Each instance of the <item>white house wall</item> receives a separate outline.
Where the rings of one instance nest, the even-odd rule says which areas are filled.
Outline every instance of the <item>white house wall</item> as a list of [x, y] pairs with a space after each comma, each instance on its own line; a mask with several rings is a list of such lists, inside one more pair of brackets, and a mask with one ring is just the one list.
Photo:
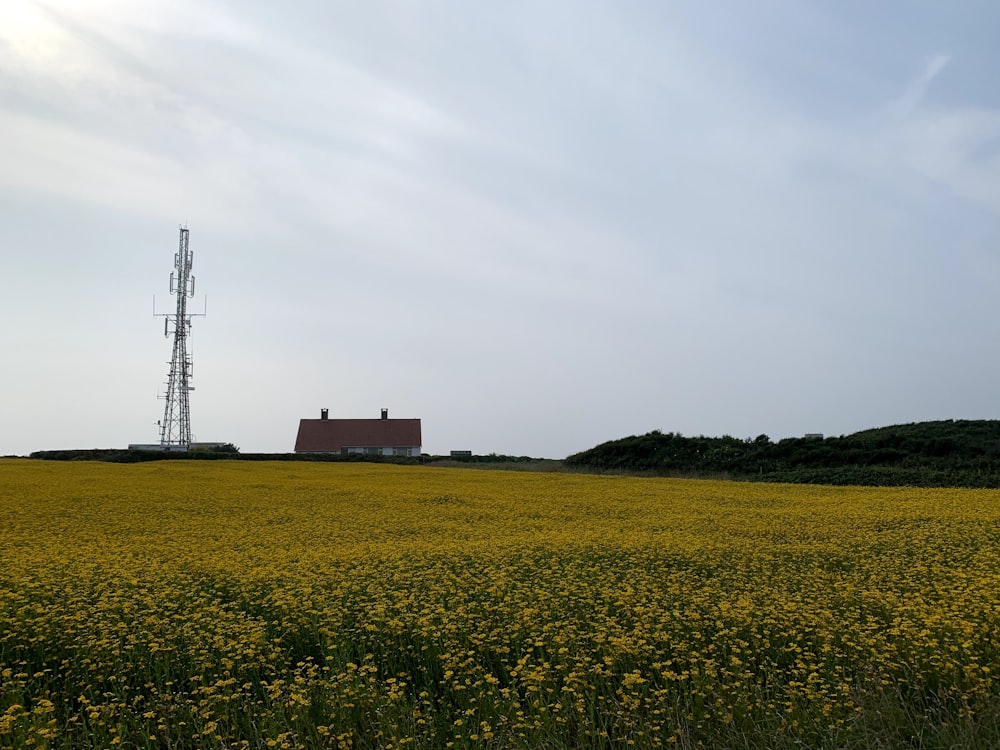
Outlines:
[[[394, 456], [394, 447], [405, 447], [403, 446], [390, 446], [388, 447], [377, 447], [380, 453], [374, 455]], [[367, 448], [363, 447], [349, 447], [346, 449], [349, 454], [366, 454]], [[409, 456], [417, 456], [421, 455], [421, 446], [408, 446], [410, 451]], [[341, 451], [331, 451], [336, 453]]]

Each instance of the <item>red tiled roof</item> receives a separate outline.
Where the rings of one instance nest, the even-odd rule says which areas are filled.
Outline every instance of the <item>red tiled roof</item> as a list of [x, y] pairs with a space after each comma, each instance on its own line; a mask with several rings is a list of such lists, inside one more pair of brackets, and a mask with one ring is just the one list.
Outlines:
[[421, 447], [421, 419], [301, 419], [295, 445], [295, 452], [338, 452], [343, 448], [386, 447]]

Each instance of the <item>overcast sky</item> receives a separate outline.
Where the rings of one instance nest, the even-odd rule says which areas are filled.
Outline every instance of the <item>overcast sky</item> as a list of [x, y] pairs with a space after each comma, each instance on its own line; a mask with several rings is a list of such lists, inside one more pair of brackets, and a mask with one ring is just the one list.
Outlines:
[[420, 417], [426, 453], [457, 449], [559, 458], [611, 439], [658, 429], [690, 435], [839, 435], [875, 426], [935, 419], [1000, 417], [1000, 10], [995, 0], [466, 1], [0, 0], [0, 251], [3, 261], [0, 454], [157, 442], [171, 345], [154, 313], [174, 310], [167, 285], [182, 223], [189, 228], [196, 286], [193, 346], [192, 427], [196, 439], [231, 441], [246, 451], [291, 451], [299, 419], [329, 408], [331, 417]]

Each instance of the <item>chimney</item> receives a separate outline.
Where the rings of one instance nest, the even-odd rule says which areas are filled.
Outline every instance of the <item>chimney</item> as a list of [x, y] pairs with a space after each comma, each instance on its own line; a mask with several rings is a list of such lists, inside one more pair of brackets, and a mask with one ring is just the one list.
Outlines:
[[323, 420], [327, 420], [328, 418], [328, 410], [327, 408], [323, 408], [322, 410], [321, 408], [321, 417], [319, 417]]
[[388, 409], [386, 408], [382, 408], [381, 411], [381, 419], [383, 420], [387, 420], [388, 418]]

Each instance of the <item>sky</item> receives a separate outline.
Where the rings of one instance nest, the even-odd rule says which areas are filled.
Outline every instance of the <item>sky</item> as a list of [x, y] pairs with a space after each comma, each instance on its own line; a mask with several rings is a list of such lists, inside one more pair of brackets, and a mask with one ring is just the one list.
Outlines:
[[291, 452], [300, 418], [379, 417], [421, 418], [425, 453], [455, 450], [560, 458], [609, 440], [656, 429], [690, 435], [781, 438], [819, 432], [829, 435], [927, 419], [1000, 419], [1000, 49], [1000, 5], [993, 0], [718, 0], [514, 0], [510, 2], [287, 0], [0, 0], [0, 255], [3, 263], [0, 455], [157, 442], [171, 349], [158, 314], [174, 310], [168, 286], [181, 225], [189, 228], [196, 282], [191, 342], [194, 367], [191, 420], [195, 440], [232, 442], [246, 452]]

